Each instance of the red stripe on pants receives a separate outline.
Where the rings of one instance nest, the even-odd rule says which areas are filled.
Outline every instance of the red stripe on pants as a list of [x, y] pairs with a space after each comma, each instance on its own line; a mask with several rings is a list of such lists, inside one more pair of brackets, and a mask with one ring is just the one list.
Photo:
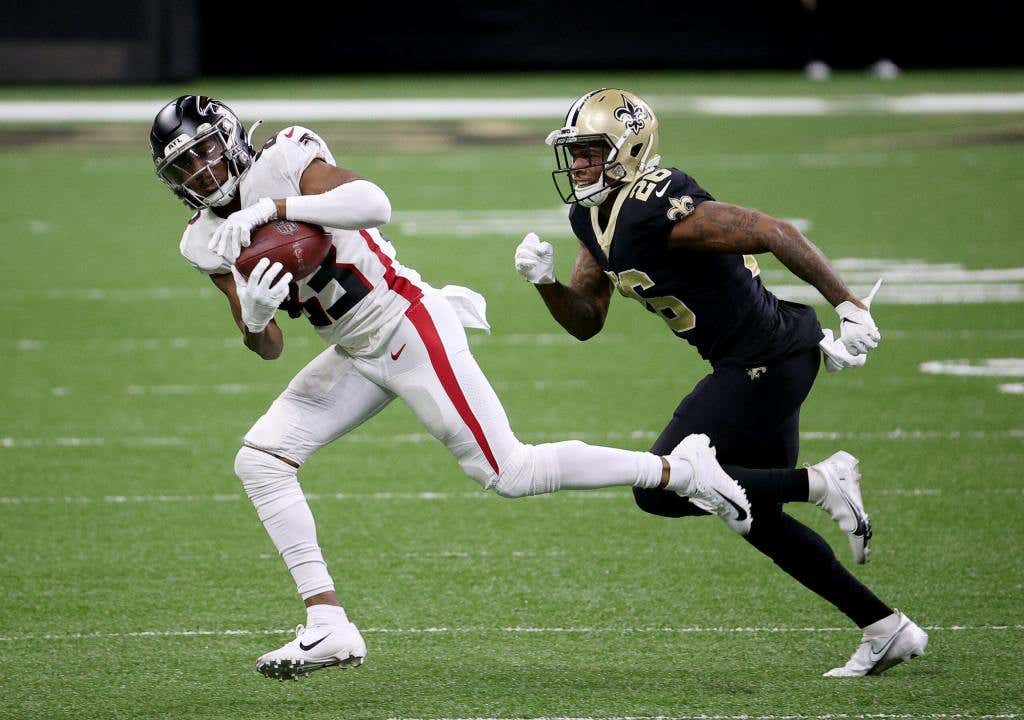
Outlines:
[[425, 345], [433, 368], [444, 389], [463, 421], [471, 431], [475, 439], [495, 473], [499, 474], [498, 466], [481, 427], [473, 413], [459, 385], [436, 327], [426, 308], [420, 302], [416, 302], [406, 311], [406, 315], [414, 326]]

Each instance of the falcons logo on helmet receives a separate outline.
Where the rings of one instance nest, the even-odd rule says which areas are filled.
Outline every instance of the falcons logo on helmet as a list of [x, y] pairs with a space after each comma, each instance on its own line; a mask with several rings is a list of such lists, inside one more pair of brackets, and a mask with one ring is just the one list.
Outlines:
[[627, 129], [636, 134], [645, 127], [646, 123], [647, 115], [643, 108], [633, 103], [623, 95], [622, 97], [623, 105], [615, 109], [613, 115], [615, 119], [623, 123]]

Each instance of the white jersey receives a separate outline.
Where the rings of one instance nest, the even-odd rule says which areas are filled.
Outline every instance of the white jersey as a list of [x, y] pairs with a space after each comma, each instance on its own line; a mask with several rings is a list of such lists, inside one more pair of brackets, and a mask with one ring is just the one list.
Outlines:
[[[297, 290], [286, 303], [306, 316], [322, 339], [355, 354], [373, 353], [390, 336], [408, 308], [431, 288], [423, 284], [418, 273], [397, 263], [394, 246], [375, 228], [356, 231], [327, 228], [332, 236], [332, 248], [317, 271], [295, 283]], [[267, 141], [240, 183], [241, 207], [247, 207], [266, 197], [277, 199], [300, 195], [300, 178], [310, 163], [318, 158], [332, 165], [336, 164], [330, 150], [318, 135], [301, 126], [291, 126]], [[203, 209], [189, 221], [180, 244], [180, 252], [197, 270], [208, 275], [231, 273], [231, 265], [207, 248], [213, 233], [223, 220], [208, 209]]]

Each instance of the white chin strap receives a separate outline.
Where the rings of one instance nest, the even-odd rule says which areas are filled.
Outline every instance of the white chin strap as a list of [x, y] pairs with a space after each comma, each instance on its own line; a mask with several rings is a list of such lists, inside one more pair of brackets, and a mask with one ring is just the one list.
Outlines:
[[216, 190], [208, 196], [203, 199], [203, 203], [209, 207], [216, 207], [223, 206], [231, 202], [233, 198], [240, 179], [232, 174], [229, 169], [229, 175], [227, 180]]
[[603, 175], [598, 181], [592, 184], [584, 186], [576, 186], [575, 193], [579, 205], [586, 207], [593, 207], [601, 205], [607, 198], [614, 188], [605, 185]]

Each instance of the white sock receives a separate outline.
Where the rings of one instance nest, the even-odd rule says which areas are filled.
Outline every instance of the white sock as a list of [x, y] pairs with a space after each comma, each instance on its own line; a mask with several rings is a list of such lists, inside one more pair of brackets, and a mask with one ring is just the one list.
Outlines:
[[867, 638], [881, 638], [890, 636], [898, 629], [901, 619], [899, 611], [895, 611], [890, 615], [863, 628], [863, 635]]
[[337, 606], [322, 604], [318, 604], [307, 607], [307, 627], [322, 625], [331, 625], [348, 622], [347, 616], [343, 608]]
[[236, 456], [235, 469], [265, 528], [293, 577], [300, 595], [304, 599], [335, 588], [317, 542], [315, 523], [307, 502], [298, 483], [296, 468], [264, 452], [244, 446]]
[[543, 459], [544, 470], [549, 479], [547, 493], [560, 489], [589, 489], [625, 485], [654, 489], [660, 485], [662, 470], [661, 457], [648, 453], [588, 445], [579, 441], [565, 441], [535, 446], [536, 450]]
[[808, 488], [808, 502], [818, 504], [824, 500], [827, 490], [827, 483], [823, 474], [812, 466], [807, 466]]
[[670, 469], [670, 475], [667, 489], [683, 494], [690, 488], [694, 475], [693, 467], [690, 462], [679, 458], [674, 458], [671, 456], [666, 456]]

